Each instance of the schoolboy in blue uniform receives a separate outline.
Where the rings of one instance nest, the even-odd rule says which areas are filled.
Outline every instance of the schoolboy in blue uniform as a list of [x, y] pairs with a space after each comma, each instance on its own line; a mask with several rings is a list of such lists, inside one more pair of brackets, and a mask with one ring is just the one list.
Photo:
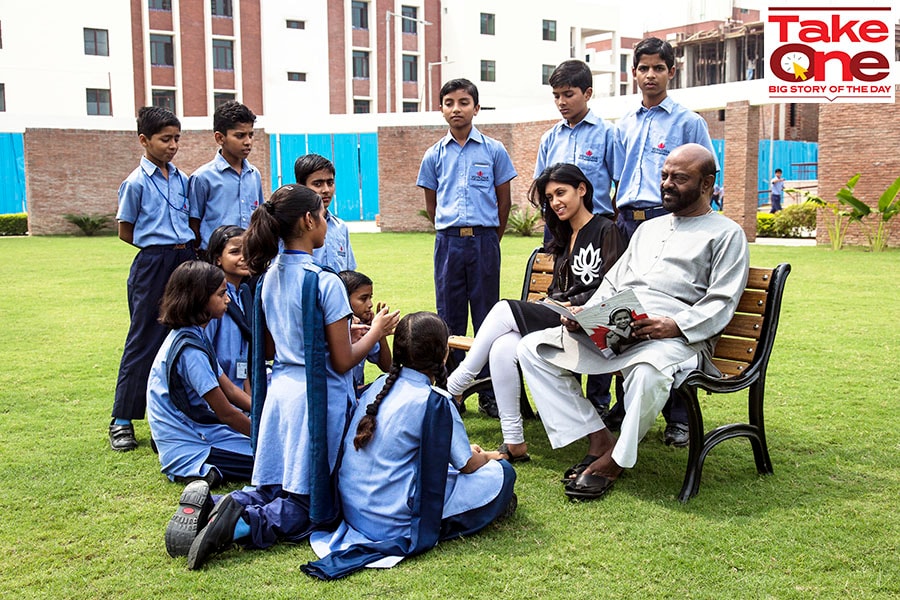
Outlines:
[[[697, 114], [685, 108], [667, 96], [667, 87], [675, 72], [673, 49], [668, 42], [652, 37], [641, 41], [634, 49], [632, 72], [642, 93], [642, 105], [626, 114], [617, 124], [617, 136], [615, 165], [617, 224], [626, 241], [630, 240], [636, 229], [643, 222], [669, 213], [663, 208], [660, 193], [661, 171], [666, 158], [675, 148], [688, 143], [697, 143], [705, 147], [715, 156], [705, 120]], [[683, 447], [688, 444], [687, 412], [683, 402], [670, 400], [662, 412], [668, 424], [664, 435], [665, 443]]]
[[441, 110], [450, 127], [447, 134], [424, 153], [416, 184], [424, 190], [426, 210], [436, 229], [434, 256], [434, 276], [437, 313], [448, 325], [452, 335], [466, 335], [469, 308], [475, 333], [492, 307], [499, 299], [500, 247], [499, 243], [505, 229], [511, 205], [510, 182], [517, 174], [503, 144], [481, 133], [471, 122], [480, 109], [478, 91], [473, 83], [465, 79], [454, 79], [444, 84], [440, 92]]
[[167, 328], [158, 322], [160, 301], [168, 278], [178, 265], [196, 257], [193, 245], [194, 235], [189, 226], [188, 178], [170, 162], [177, 152], [181, 129], [179, 119], [170, 111], [156, 107], [143, 107], [138, 112], [137, 131], [144, 153], [139, 165], [125, 180], [118, 190], [119, 206], [117, 216], [119, 238], [140, 249], [133, 261], [127, 282], [127, 288], [130, 324], [119, 369], [108, 439], [113, 450], [128, 451], [137, 447], [132, 420], [144, 418], [148, 377], [155, 356], [167, 334]]
[[218, 107], [213, 116], [214, 137], [220, 148], [213, 160], [200, 167], [191, 175], [188, 190], [191, 205], [190, 222], [200, 249], [207, 248], [210, 236], [220, 225], [232, 225], [247, 228], [253, 211], [264, 201], [260, 172], [247, 159], [252, 149], [255, 115], [248, 107], [236, 101], [228, 101]]
[[328, 227], [324, 245], [313, 250], [314, 263], [326, 266], [338, 273], [347, 270], [355, 270], [357, 265], [350, 242], [348, 229], [345, 223], [329, 210], [335, 192], [335, 167], [331, 161], [319, 154], [307, 154], [297, 158], [294, 167], [296, 182], [311, 189], [320, 195], [326, 210], [326, 220]]
[[[580, 60], [567, 60], [559, 64], [550, 75], [549, 80], [555, 103], [563, 119], [543, 134], [539, 146], [534, 175], [536, 180], [546, 168], [558, 163], [567, 163], [578, 166], [593, 185], [592, 212], [614, 220], [611, 190], [615, 156], [615, 128], [592, 112], [588, 106], [592, 93], [593, 76], [589, 66]], [[607, 374], [587, 376], [587, 397], [602, 415], [607, 414], [611, 400], [610, 387], [612, 376]], [[544, 241], [546, 247], [551, 234], [545, 224]]]

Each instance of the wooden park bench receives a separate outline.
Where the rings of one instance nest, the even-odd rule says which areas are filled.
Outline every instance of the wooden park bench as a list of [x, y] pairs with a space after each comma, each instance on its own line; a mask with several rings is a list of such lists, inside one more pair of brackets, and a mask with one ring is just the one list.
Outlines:
[[[679, 500], [685, 502], [698, 493], [703, 463], [710, 450], [723, 441], [737, 437], [746, 437], [750, 441], [758, 472], [770, 475], [773, 471], [767, 447], [764, 422], [764, 400], [766, 371], [776, 335], [785, 283], [791, 268], [789, 264], [783, 263], [772, 269], [751, 267], [745, 290], [740, 299], [734, 316], [725, 329], [715, 348], [713, 362], [722, 373], [722, 377], [713, 377], [699, 370], [692, 371], [674, 392], [682, 397], [687, 407], [689, 432], [688, 461]], [[713, 393], [732, 393], [748, 389], [748, 423], [725, 424], [705, 433], [702, 415], [697, 393], [698, 388]], [[535, 300], [545, 296], [553, 277], [554, 257], [535, 248], [528, 260], [521, 300]], [[467, 351], [471, 348], [473, 337], [451, 336], [449, 342], [451, 348]], [[520, 409], [524, 418], [534, 417], [534, 413], [527, 399], [523, 384]], [[466, 390], [465, 396], [491, 388], [491, 382], [487, 377]]]

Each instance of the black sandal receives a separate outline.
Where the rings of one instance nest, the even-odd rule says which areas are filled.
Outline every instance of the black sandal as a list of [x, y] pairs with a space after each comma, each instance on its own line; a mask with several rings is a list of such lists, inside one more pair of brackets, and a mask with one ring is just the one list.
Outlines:
[[520, 455], [514, 455], [510, 452], [507, 443], [502, 443], [497, 450], [498, 453], [503, 454], [507, 456], [506, 460], [510, 463], [527, 462], [531, 460], [530, 455], [526, 452]]
[[601, 457], [590, 455], [586, 455], [580, 462], [566, 470], [564, 473], [564, 477], [561, 481], [564, 483], [568, 483], [583, 473], [592, 463]]

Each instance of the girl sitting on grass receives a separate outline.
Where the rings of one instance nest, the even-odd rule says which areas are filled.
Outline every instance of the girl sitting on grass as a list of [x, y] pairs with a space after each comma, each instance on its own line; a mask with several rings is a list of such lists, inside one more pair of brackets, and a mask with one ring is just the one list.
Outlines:
[[388, 374], [375, 381], [358, 403], [345, 440], [337, 485], [345, 518], [334, 533], [316, 532], [311, 539], [314, 551], [323, 559], [301, 567], [307, 574], [324, 579], [338, 579], [368, 565], [387, 568], [408, 556], [424, 552], [439, 542], [474, 533], [496, 520], [514, 513], [517, 501], [513, 489], [516, 471], [507, 462], [469, 442], [465, 428], [448, 394], [433, 385], [443, 386], [449, 334], [446, 324], [434, 313], [420, 312], [403, 317], [394, 335], [394, 359]]
[[[362, 331], [367, 331], [374, 317], [372, 297], [373, 293], [373, 281], [365, 275], [356, 271], [346, 270], [338, 274], [347, 289], [350, 305], [353, 311], [353, 327], [358, 328]], [[378, 341], [364, 360], [353, 368], [353, 379], [357, 398], [359, 398], [368, 386], [365, 383], [365, 363], [370, 362], [377, 365], [383, 372], [387, 372], [392, 362], [390, 347], [385, 336]], [[385, 305], [379, 302], [376, 310], [381, 311]]]

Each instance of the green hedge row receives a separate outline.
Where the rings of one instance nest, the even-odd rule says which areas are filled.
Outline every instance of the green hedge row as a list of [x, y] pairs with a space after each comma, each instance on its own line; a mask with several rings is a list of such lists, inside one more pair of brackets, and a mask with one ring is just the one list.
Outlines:
[[28, 231], [28, 222], [27, 213], [10, 214], [0, 215], [0, 236], [26, 235]]
[[810, 202], [802, 204], [788, 206], [776, 214], [762, 213], [757, 213], [757, 237], [794, 238], [804, 237], [816, 228], [816, 215], [817, 209], [816, 205]]

